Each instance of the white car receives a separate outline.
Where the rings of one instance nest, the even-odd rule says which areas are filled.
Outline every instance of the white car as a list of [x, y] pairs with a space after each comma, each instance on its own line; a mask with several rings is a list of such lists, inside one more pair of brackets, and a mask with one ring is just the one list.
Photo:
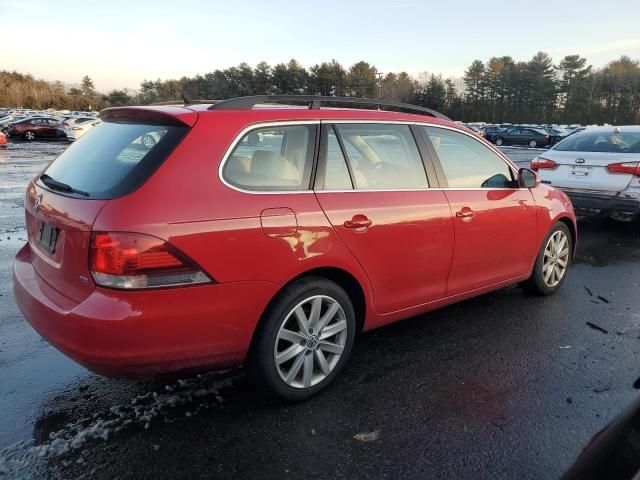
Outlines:
[[539, 173], [543, 183], [549, 184], [565, 192], [571, 199], [577, 214], [589, 216], [603, 214], [618, 220], [627, 221], [637, 218], [640, 213], [640, 126], [622, 126], [618, 127], [597, 127], [573, 134], [560, 142], [548, 151], [533, 159], [530, 167]]
[[86, 133], [89, 130], [99, 123], [100, 123], [100, 119], [98, 119], [91, 117], [79, 117], [75, 118], [69, 118], [63, 122], [63, 128], [68, 140], [72, 141], [76, 140]]

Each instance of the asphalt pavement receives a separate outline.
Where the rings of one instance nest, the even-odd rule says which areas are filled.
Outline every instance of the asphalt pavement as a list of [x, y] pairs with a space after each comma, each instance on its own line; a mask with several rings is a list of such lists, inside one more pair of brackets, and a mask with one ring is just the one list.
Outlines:
[[[578, 254], [563, 287], [554, 297], [528, 296], [516, 285], [360, 336], [350, 362], [343, 375], [319, 396], [301, 404], [284, 404], [266, 398], [248, 382], [242, 369], [188, 377], [175, 376], [141, 380], [106, 379], [90, 373], [52, 348], [25, 324], [11, 296], [11, 259], [25, 239], [22, 200], [26, 181], [66, 147], [65, 143], [16, 143], [0, 151], [0, 478], [231, 478], [235, 479], [370, 478], [558, 478], [594, 434], [638, 395], [640, 371], [640, 224], [623, 224], [605, 220], [580, 222]], [[504, 149], [523, 166], [539, 152]]]

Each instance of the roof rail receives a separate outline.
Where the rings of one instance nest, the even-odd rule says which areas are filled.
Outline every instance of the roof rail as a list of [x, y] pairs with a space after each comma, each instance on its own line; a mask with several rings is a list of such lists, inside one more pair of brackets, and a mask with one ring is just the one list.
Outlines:
[[309, 95], [258, 95], [256, 96], [247, 96], [222, 100], [208, 107], [208, 110], [247, 110], [252, 109], [256, 104], [290, 102], [297, 102], [308, 103], [310, 109], [319, 109], [325, 104], [351, 104], [375, 106], [379, 109], [382, 107], [390, 107], [411, 112], [430, 116], [450, 121], [450, 118], [434, 110], [419, 106], [387, 100], [352, 97], [319, 96]]

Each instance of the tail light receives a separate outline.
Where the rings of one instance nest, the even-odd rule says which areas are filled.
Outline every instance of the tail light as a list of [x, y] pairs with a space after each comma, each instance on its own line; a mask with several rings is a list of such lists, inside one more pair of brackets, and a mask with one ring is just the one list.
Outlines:
[[65, 121], [65, 123], [64, 121], [62, 125], [64, 126], [68, 126], [66, 127], [70, 126], [69, 123]]
[[158, 238], [152, 236], [134, 233], [97, 232], [92, 235], [90, 249], [90, 270], [95, 283], [101, 286], [124, 289], [139, 289], [198, 284], [213, 281], [189, 259], [171, 245]]
[[626, 163], [617, 163], [608, 165], [607, 168], [610, 172], [635, 175], [640, 177], [640, 163], [636, 162], [628, 162]]
[[540, 157], [536, 157], [531, 162], [531, 170], [537, 171], [540, 169], [551, 169], [555, 168], [559, 165], [554, 161]]
[[81, 130], [82, 130], [82, 127], [73, 127], [72, 130], [76, 131]]

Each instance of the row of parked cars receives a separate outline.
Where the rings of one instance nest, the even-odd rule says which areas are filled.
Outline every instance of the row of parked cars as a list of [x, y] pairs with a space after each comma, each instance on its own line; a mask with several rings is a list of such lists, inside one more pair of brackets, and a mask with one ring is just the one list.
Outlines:
[[66, 139], [73, 142], [101, 121], [95, 113], [79, 112], [71, 112], [59, 114], [53, 114], [49, 112], [28, 112], [0, 110], [0, 131], [4, 136], [23, 139], [29, 141], [40, 139]]
[[498, 125], [488, 124], [470, 123], [465, 126], [498, 146], [507, 145], [525, 146], [532, 148], [543, 148], [552, 146], [573, 134], [583, 130], [587, 128], [580, 125], [561, 126], [555, 125], [524, 125], [502, 124]]

